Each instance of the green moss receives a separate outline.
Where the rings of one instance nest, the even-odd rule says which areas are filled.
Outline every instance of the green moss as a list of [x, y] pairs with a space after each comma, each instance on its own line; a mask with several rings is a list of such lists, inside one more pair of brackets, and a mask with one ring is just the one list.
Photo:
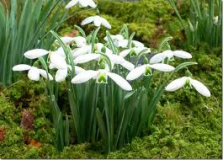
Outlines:
[[[168, 2], [164, 0], [149, 0], [151, 1], [145, 0], [141, 1], [137, 3], [128, 2], [112, 1], [108, 1], [98, 0], [98, 6], [100, 13], [100, 15], [108, 20], [112, 27], [110, 31], [112, 34], [116, 34], [120, 31], [121, 27], [125, 24], [129, 24], [129, 30], [132, 32], [136, 32], [135, 38], [144, 42], [147, 43], [152, 39], [154, 41], [163, 37], [156, 34], [162, 34], [166, 32], [170, 25], [176, 33], [176, 27], [180, 28], [176, 24], [174, 28], [169, 22], [173, 23], [172, 22], [172, 18], [176, 22], [176, 17], [169, 16], [169, 12], [173, 10], [172, 9]], [[62, 27], [60, 30], [60, 34], [65, 35], [71, 33], [74, 29], [73, 25], [76, 24], [80, 25], [81, 21], [87, 17], [92, 16], [96, 14], [96, 12], [91, 10], [92, 11], [81, 12], [81, 14], [78, 14], [80, 10], [76, 7], [73, 7], [69, 14], [71, 15], [75, 13], [74, 17], [70, 18]], [[94, 27], [93, 25], [88, 25], [83, 27], [87, 32], [91, 32]], [[99, 36], [101, 39], [105, 36], [104, 32], [105, 30], [103, 26], [100, 33], [99, 31]], [[164, 27], [164, 29], [160, 30], [159, 27], [160, 26]]]
[[[221, 108], [215, 108], [213, 112], [208, 114], [206, 110], [200, 106], [193, 106], [191, 109], [183, 104], [177, 103], [173, 103], [171, 104], [167, 104], [163, 107], [159, 106], [157, 116], [154, 124], [150, 129], [151, 134], [142, 138], [135, 138], [132, 143], [127, 146], [121, 150], [109, 154], [108, 158], [170, 158], [221, 158], [221, 142]], [[214, 125], [215, 129], [213, 131], [212, 124], [213, 121], [218, 123]], [[197, 116], [197, 110], [201, 113]]]

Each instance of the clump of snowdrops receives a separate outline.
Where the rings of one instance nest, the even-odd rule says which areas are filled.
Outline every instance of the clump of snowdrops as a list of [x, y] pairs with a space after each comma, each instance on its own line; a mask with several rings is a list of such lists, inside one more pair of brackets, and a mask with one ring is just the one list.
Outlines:
[[[33, 60], [33, 65], [20, 64], [13, 67], [13, 71], [28, 71], [28, 76], [30, 80], [38, 81], [43, 78], [46, 84], [53, 121], [56, 132], [55, 145], [60, 152], [66, 146], [70, 144], [70, 125], [73, 125], [75, 138], [78, 143], [87, 142], [96, 142], [101, 141], [106, 151], [109, 152], [113, 150], [122, 148], [125, 144], [130, 142], [133, 137], [141, 135], [143, 130], [147, 128], [153, 121], [156, 111], [156, 106], [165, 90], [168, 91], [174, 91], [184, 86], [184, 88], [193, 88], [206, 97], [210, 97], [210, 91], [200, 82], [192, 78], [192, 75], [186, 67], [197, 64], [194, 62], [185, 62], [175, 66], [168, 64], [173, 62], [175, 58], [188, 59], [192, 58], [191, 54], [185, 51], [178, 50], [172, 51], [168, 43], [170, 37], [164, 39], [159, 48], [157, 53], [150, 58], [151, 50], [138, 41], [134, 40], [134, 32], [131, 36], [125, 24], [118, 35], [111, 35], [106, 30], [106, 37], [100, 43], [97, 35], [102, 25], [110, 30], [111, 26], [107, 20], [97, 15], [85, 19], [81, 25], [92, 23], [97, 27], [88, 36], [80, 27], [76, 26], [80, 34], [75, 37], [61, 37], [51, 30], [51, 32], [55, 38], [56, 49], [50, 51], [42, 49], [35, 49], [25, 52], [24, 56], [29, 59]], [[62, 112], [60, 106], [58, 106], [58, 90], [61, 81], [66, 81], [70, 109], [71, 113]], [[72, 0], [65, 8], [69, 8], [77, 4], [83, 7], [89, 7], [96, 8], [96, 4], [91, 0]], [[186, 75], [171, 82], [172, 77], [180, 70], [186, 68]], [[163, 50], [164, 46], [170, 48], [167, 50]], [[72, 118], [72, 124], [68, 122]]]

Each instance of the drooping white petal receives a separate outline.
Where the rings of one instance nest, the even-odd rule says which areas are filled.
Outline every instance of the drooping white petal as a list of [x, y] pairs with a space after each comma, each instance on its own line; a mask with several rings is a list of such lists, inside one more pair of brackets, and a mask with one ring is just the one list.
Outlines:
[[162, 62], [165, 58], [169, 58], [173, 57], [173, 52], [169, 50], [165, 51], [161, 53], [159, 53], [155, 55], [150, 59], [150, 63], [152, 64]]
[[67, 69], [61, 69], [57, 70], [55, 77], [56, 82], [60, 82], [65, 80], [67, 76]]
[[213, 17], [213, 23], [216, 25], [218, 25], [218, 16], [214, 16], [216, 17]]
[[81, 55], [87, 54], [87, 53], [91, 52], [91, 46], [90, 45], [86, 45], [86, 46], [79, 48], [75, 48], [77, 49], [72, 50], [72, 53], [73, 57], [77, 57]]
[[87, 54], [79, 56], [74, 60], [75, 65], [76, 64], [80, 64], [85, 63], [90, 61], [99, 59], [101, 55], [99, 54]]
[[175, 68], [174, 67], [167, 64], [159, 63], [156, 64], [148, 65], [150, 67], [157, 70], [164, 72], [170, 72], [174, 70]]
[[190, 81], [193, 87], [201, 94], [206, 97], [210, 97], [211, 95], [210, 91], [208, 89], [205, 85], [198, 81], [193, 79], [190, 79]]
[[119, 41], [124, 39], [124, 37], [120, 34], [116, 34], [118, 35], [111, 35], [111, 37], [114, 41], [114, 39], [119, 40]]
[[[120, 34], [116, 34], [118, 35], [111, 35], [111, 39], [114, 40], [119, 41], [124, 39], [124, 37]], [[108, 41], [107, 35], [104, 39], [106, 41]]]
[[192, 56], [190, 53], [184, 51], [178, 50], [174, 51], [173, 52], [174, 56], [185, 59], [189, 59], [193, 57]]
[[119, 40], [117, 46], [118, 47], [126, 48], [128, 44], [128, 40], [124, 40], [126, 39], [122, 40]]
[[86, 39], [84, 37], [78, 36], [79, 37], [74, 37], [74, 40], [78, 48], [79, 47], [84, 47], [86, 44]]
[[96, 8], [96, 5], [94, 1], [92, 0], [88, 0], [88, 6], [90, 6], [92, 8]]
[[24, 64], [20, 64], [15, 66], [14, 66], [12, 70], [15, 71], [21, 71], [30, 70], [31, 68], [31, 66]]
[[[64, 44], [69, 44], [73, 42], [74, 40], [74, 38], [72, 37], [60, 37], [60, 38]], [[58, 43], [57, 39], [56, 42]]]
[[31, 67], [31, 68], [28, 73], [28, 77], [30, 80], [39, 81], [40, 78], [40, 74], [39, 69], [35, 67]]
[[29, 59], [35, 59], [43, 56], [48, 54], [49, 52], [49, 51], [42, 49], [32, 49], [34, 50], [30, 50], [24, 53], [24, 56]]
[[65, 57], [62, 57], [59, 55], [55, 53], [52, 53], [50, 56], [50, 62], [53, 63], [53, 66], [58, 69], [66, 69], [67, 68], [67, 64], [65, 59], [63, 58]]
[[94, 25], [98, 27], [100, 27], [100, 26], [102, 23], [103, 18], [102, 18], [99, 16], [94, 16]]
[[141, 52], [146, 53], [150, 53], [151, 52], [150, 48], [142, 47], [135, 47], [133, 48], [135, 52], [137, 55]]
[[44, 78], [48, 79], [48, 77], [50, 81], [54, 79], [53, 78], [52, 75], [48, 73], [44, 70], [43, 69], [39, 69], [40, 76], [41, 74]]
[[124, 62], [126, 60], [124, 58], [118, 55], [112, 54], [108, 54], [107, 52], [106, 56], [107, 55], [112, 63], [119, 64]]
[[140, 48], [144, 48], [144, 44], [138, 41], [134, 40], [131, 42], [136, 46], [134, 47]]
[[85, 71], [84, 69], [78, 66], [75, 66], [75, 73], [78, 74]]
[[94, 21], [94, 16], [90, 16], [92, 17], [89, 17], [85, 19], [81, 22], [81, 25], [85, 25], [90, 23]]
[[147, 66], [143, 65], [141, 66], [140, 66], [132, 70], [131, 71], [127, 76], [126, 79], [131, 81], [136, 79], [142, 75], [145, 71], [145, 67]]
[[78, 3], [78, 0], [71, 0], [66, 6], [65, 8], [68, 9], [72, 7]]
[[165, 89], [167, 91], [173, 91], [178, 90], [178, 89], [183, 87], [185, 84], [188, 78], [189, 77], [183, 77], [176, 79], [167, 85]]
[[60, 56], [65, 58], [66, 56], [66, 55], [62, 47], [60, 47], [55, 51], [54, 52], [54, 53], [60, 55]]
[[133, 90], [132, 89], [131, 85], [123, 78], [117, 74], [109, 72], [106, 74], [118, 85], [124, 90], [129, 91]]
[[49, 65], [49, 69], [55, 69], [56, 68], [53, 63], [50, 63]]
[[96, 77], [99, 72], [97, 71], [90, 70], [82, 72], [74, 77], [71, 82], [75, 84], [83, 83], [88, 81], [89, 80], [94, 77]]
[[107, 20], [103, 18], [102, 21], [102, 23], [106, 28], [111, 29], [111, 26]]
[[134, 65], [131, 63], [127, 61], [121, 56], [113, 54], [106, 54], [109, 58], [112, 64], [119, 64], [123, 66], [125, 68], [129, 70], [130, 70], [134, 69]]
[[83, 7], [91, 6], [89, 7], [94, 8], [96, 7], [96, 5], [93, 0], [79, 0], [80, 5]]
[[125, 49], [127, 50], [123, 50], [123, 51], [119, 53], [120, 56], [125, 57], [131, 52], [131, 49]]
[[125, 60], [122, 64], [121, 62], [120, 65], [122, 65], [122, 66], [130, 71], [134, 69], [135, 66], [131, 63]]
[[101, 52], [103, 47], [106, 49], [105, 53], [108, 54], [112, 54], [113, 52], [108, 48], [101, 43], [97, 43], [96, 45], [95, 43], [95, 47], [96, 51], [97, 51]]

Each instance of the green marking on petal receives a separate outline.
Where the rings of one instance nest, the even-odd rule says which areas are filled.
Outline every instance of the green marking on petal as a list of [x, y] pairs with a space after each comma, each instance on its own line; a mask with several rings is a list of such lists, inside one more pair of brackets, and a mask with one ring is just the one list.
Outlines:
[[137, 56], [136, 52], [133, 50], [130, 51], [130, 56], [133, 57]]
[[106, 73], [100, 73], [98, 80], [97, 78], [97, 83], [107, 83], [107, 77]]
[[144, 75], [147, 76], [151, 76], [152, 74], [152, 69], [150, 67], [146, 67]]

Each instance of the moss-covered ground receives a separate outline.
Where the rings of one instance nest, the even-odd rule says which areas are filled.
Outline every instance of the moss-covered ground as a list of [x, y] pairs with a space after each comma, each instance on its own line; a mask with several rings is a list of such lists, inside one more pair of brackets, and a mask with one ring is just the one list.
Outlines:
[[[144, 131], [143, 137], [136, 137], [131, 143], [126, 145], [123, 149], [107, 154], [103, 153], [100, 143], [92, 144], [74, 144], [65, 148], [62, 153], [58, 153], [54, 147], [54, 138], [55, 132], [50, 121], [50, 116], [44, 84], [41, 82], [33, 82], [28, 80], [25, 75], [21, 75], [21, 80], [5, 88], [0, 86], [0, 158], [206, 158], [222, 158], [222, 72], [221, 68], [222, 64], [221, 48], [210, 49], [207, 44], [200, 44], [199, 48], [189, 50], [193, 55], [193, 61], [197, 61], [199, 65], [191, 67], [194, 78], [203, 81], [210, 89], [212, 94], [211, 98], [204, 98], [193, 90], [182, 90], [172, 93], [165, 93], [157, 108], [157, 112], [154, 123], [149, 129]], [[139, 4], [135, 3], [106, 2], [102, 0], [99, 0], [99, 7], [102, 13], [111, 23], [113, 27], [111, 33], [117, 33], [121, 27], [123, 23], [128, 23], [131, 31], [136, 31], [136, 39], [143, 41], [147, 45], [156, 47], [160, 39], [165, 36], [170, 35], [175, 37], [172, 43], [173, 48], [179, 49], [180, 48], [185, 49], [183, 44], [181, 30], [174, 12], [165, 0], [155, 1], [157, 0], [143, 1]], [[87, 16], [92, 14], [91, 11], [83, 14], [76, 16], [64, 25], [60, 34], [67, 34], [73, 31], [73, 23], [79, 23]], [[188, 10], [185, 5], [181, 10], [181, 14], [185, 17]], [[25, 118], [28, 124], [24, 121], [24, 112], [29, 116]], [[34, 120], [30, 128], [28, 120]], [[75, 8], [69, 12], [76, 12]], [[119, 3], [118, 6], [112, 3]], [[91, 28], [84, 28], [88, 30]]]

